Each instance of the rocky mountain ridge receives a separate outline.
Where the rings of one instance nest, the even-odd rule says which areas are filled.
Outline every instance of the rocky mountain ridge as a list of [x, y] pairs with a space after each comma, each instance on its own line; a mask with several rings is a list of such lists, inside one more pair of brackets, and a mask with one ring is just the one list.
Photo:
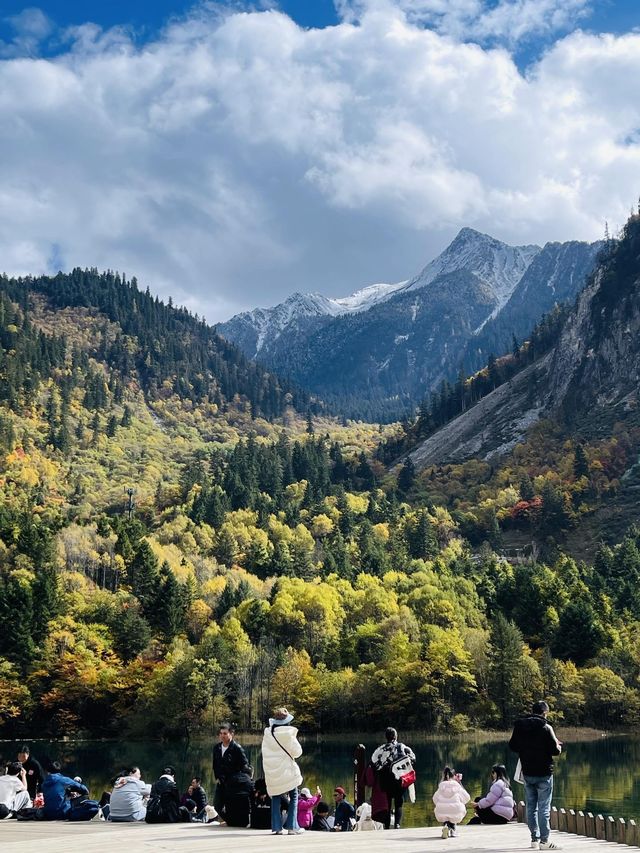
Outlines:
[[245, 313], [218, 327], [220, 333], [281, 375], [289, 376], [299, 385], [324, 399], [334, 411], [359, 419], [389, 421], [410, 415], [419, 401], [442, 382], [455, 376], [461, 368], [468, 373], [484, 364], [491, 352], [497, 355], [510, 348], [513, 335], [524, 339], [542, 314], [552, 309], [555, 302], [573, 300], [593, 266], [599, 244], [580, 243], [510, 246], [470, 228], [463, 228], [449, 246], [416, 276], [396, 285], [375, 285], [349, 297], [331, 300], [324, 296], [296, 294], [277, 307]]
[[615, 422], [637, 417], [639, 411], [640, 365], [640, 216], [633, 216], [626, 225], [620, 242], [603, 247], [596, 270], [578, 297], [564, 324], [558, 342], [546, 355], [486, 396], [477, 404], [447, 424], [415, 448], [410, 455], [418, 468], [475, 458], [490, 460], [505, 454], [523, 439], [529, 427], [541, 417], [559, 418], [570, 431], [588, 435], [610, 430]]

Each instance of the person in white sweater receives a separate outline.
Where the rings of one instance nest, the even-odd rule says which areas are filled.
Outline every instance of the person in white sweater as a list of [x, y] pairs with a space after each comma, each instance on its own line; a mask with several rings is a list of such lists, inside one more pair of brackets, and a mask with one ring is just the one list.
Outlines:
[[433, 801], [435, 805], [435, 816], [439, 823], [443, 823], [442, 832], [442, 838], [454, 837], [457, 835], [456, 826], [464, 817], [466, 813], [466, 805], [470, 799], [470, 795], [461, 784], [462, 775], [446, 765], [443, 771], [442, 780], [433, 796]]
[[[298, 787], [302, 782], [303, 778], [295, 759], [302, 754], [302, 748], [297, 739], [298, 728], [290, 725], [294, 716], [285, 708], [279, 708], [275, 712], [264, 732], [262, 744], [262, 754], [263, 770], [268, 794], [271, 798], [271, 825], [273, 834], [283, 834], [285, 829], [289, 835], [303, 834], [304, 830], [299, 827], [297, 820]], [[286, 821], [283, 828], [281, 805], [281, 798], [285, 794], [289, 799]]]

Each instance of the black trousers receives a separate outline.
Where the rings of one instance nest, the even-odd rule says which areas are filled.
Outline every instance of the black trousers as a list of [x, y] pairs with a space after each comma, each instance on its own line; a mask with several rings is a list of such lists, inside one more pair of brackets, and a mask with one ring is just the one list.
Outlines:
[[394, 827], [400, 827], [403, 809], [404, 799], [404, 791], [400, 785], [399, 787], [387, 793], [388, 807], [384, 824], [385, 829], [389, 829], [391, 824], [391, 810], [393, 807], [394, 813]]
[[508, 823], [508, 819], [493, 812], [491, 808], [487, 807], [488, 808], [480, 808], [476, 809], [476, 814], [469, 822], [469, 824], [487, 824], [500, 825]]

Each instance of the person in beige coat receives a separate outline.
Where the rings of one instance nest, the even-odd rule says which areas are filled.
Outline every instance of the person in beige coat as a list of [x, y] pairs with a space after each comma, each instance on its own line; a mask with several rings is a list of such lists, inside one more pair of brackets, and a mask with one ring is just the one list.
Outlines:
[[[279, 708], [275, 712], [264, 732], [262, 744], [262, 756], [263, 770], [268, 794], [271, 798], [271, 825], [273, 834], [282, 834], [286, 829], [289, 835], [303, 834], [304, 830], [299, 827], [297, 820], [298, 787], [302, 782], [303, 778], [295, 759], [302, 754], [302, 748], [297, 739], [298, 728], [291, 725], [294, 716], [285, 708]], [[281, 797], [284, 795], [288, 796], [289, 802], [285, 824], [282, 823]]]

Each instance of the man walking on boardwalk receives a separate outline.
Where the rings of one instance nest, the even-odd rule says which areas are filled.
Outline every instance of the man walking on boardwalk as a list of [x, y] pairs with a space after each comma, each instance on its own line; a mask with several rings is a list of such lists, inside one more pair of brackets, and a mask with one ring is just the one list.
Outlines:
[[532, 714], [517, 720], [509, 744], [510, 749], [519, 755], [525, 783], [525, 790], [527, 821], [531, 834], [531, 848], [542, 850], [557, 850], [561, 848], [550, 840], [550, 816], [553, 787], [553, 757], [560, 754], [562, 746], [546, 719], [550, 707], [544, 700], [533, 703]]

